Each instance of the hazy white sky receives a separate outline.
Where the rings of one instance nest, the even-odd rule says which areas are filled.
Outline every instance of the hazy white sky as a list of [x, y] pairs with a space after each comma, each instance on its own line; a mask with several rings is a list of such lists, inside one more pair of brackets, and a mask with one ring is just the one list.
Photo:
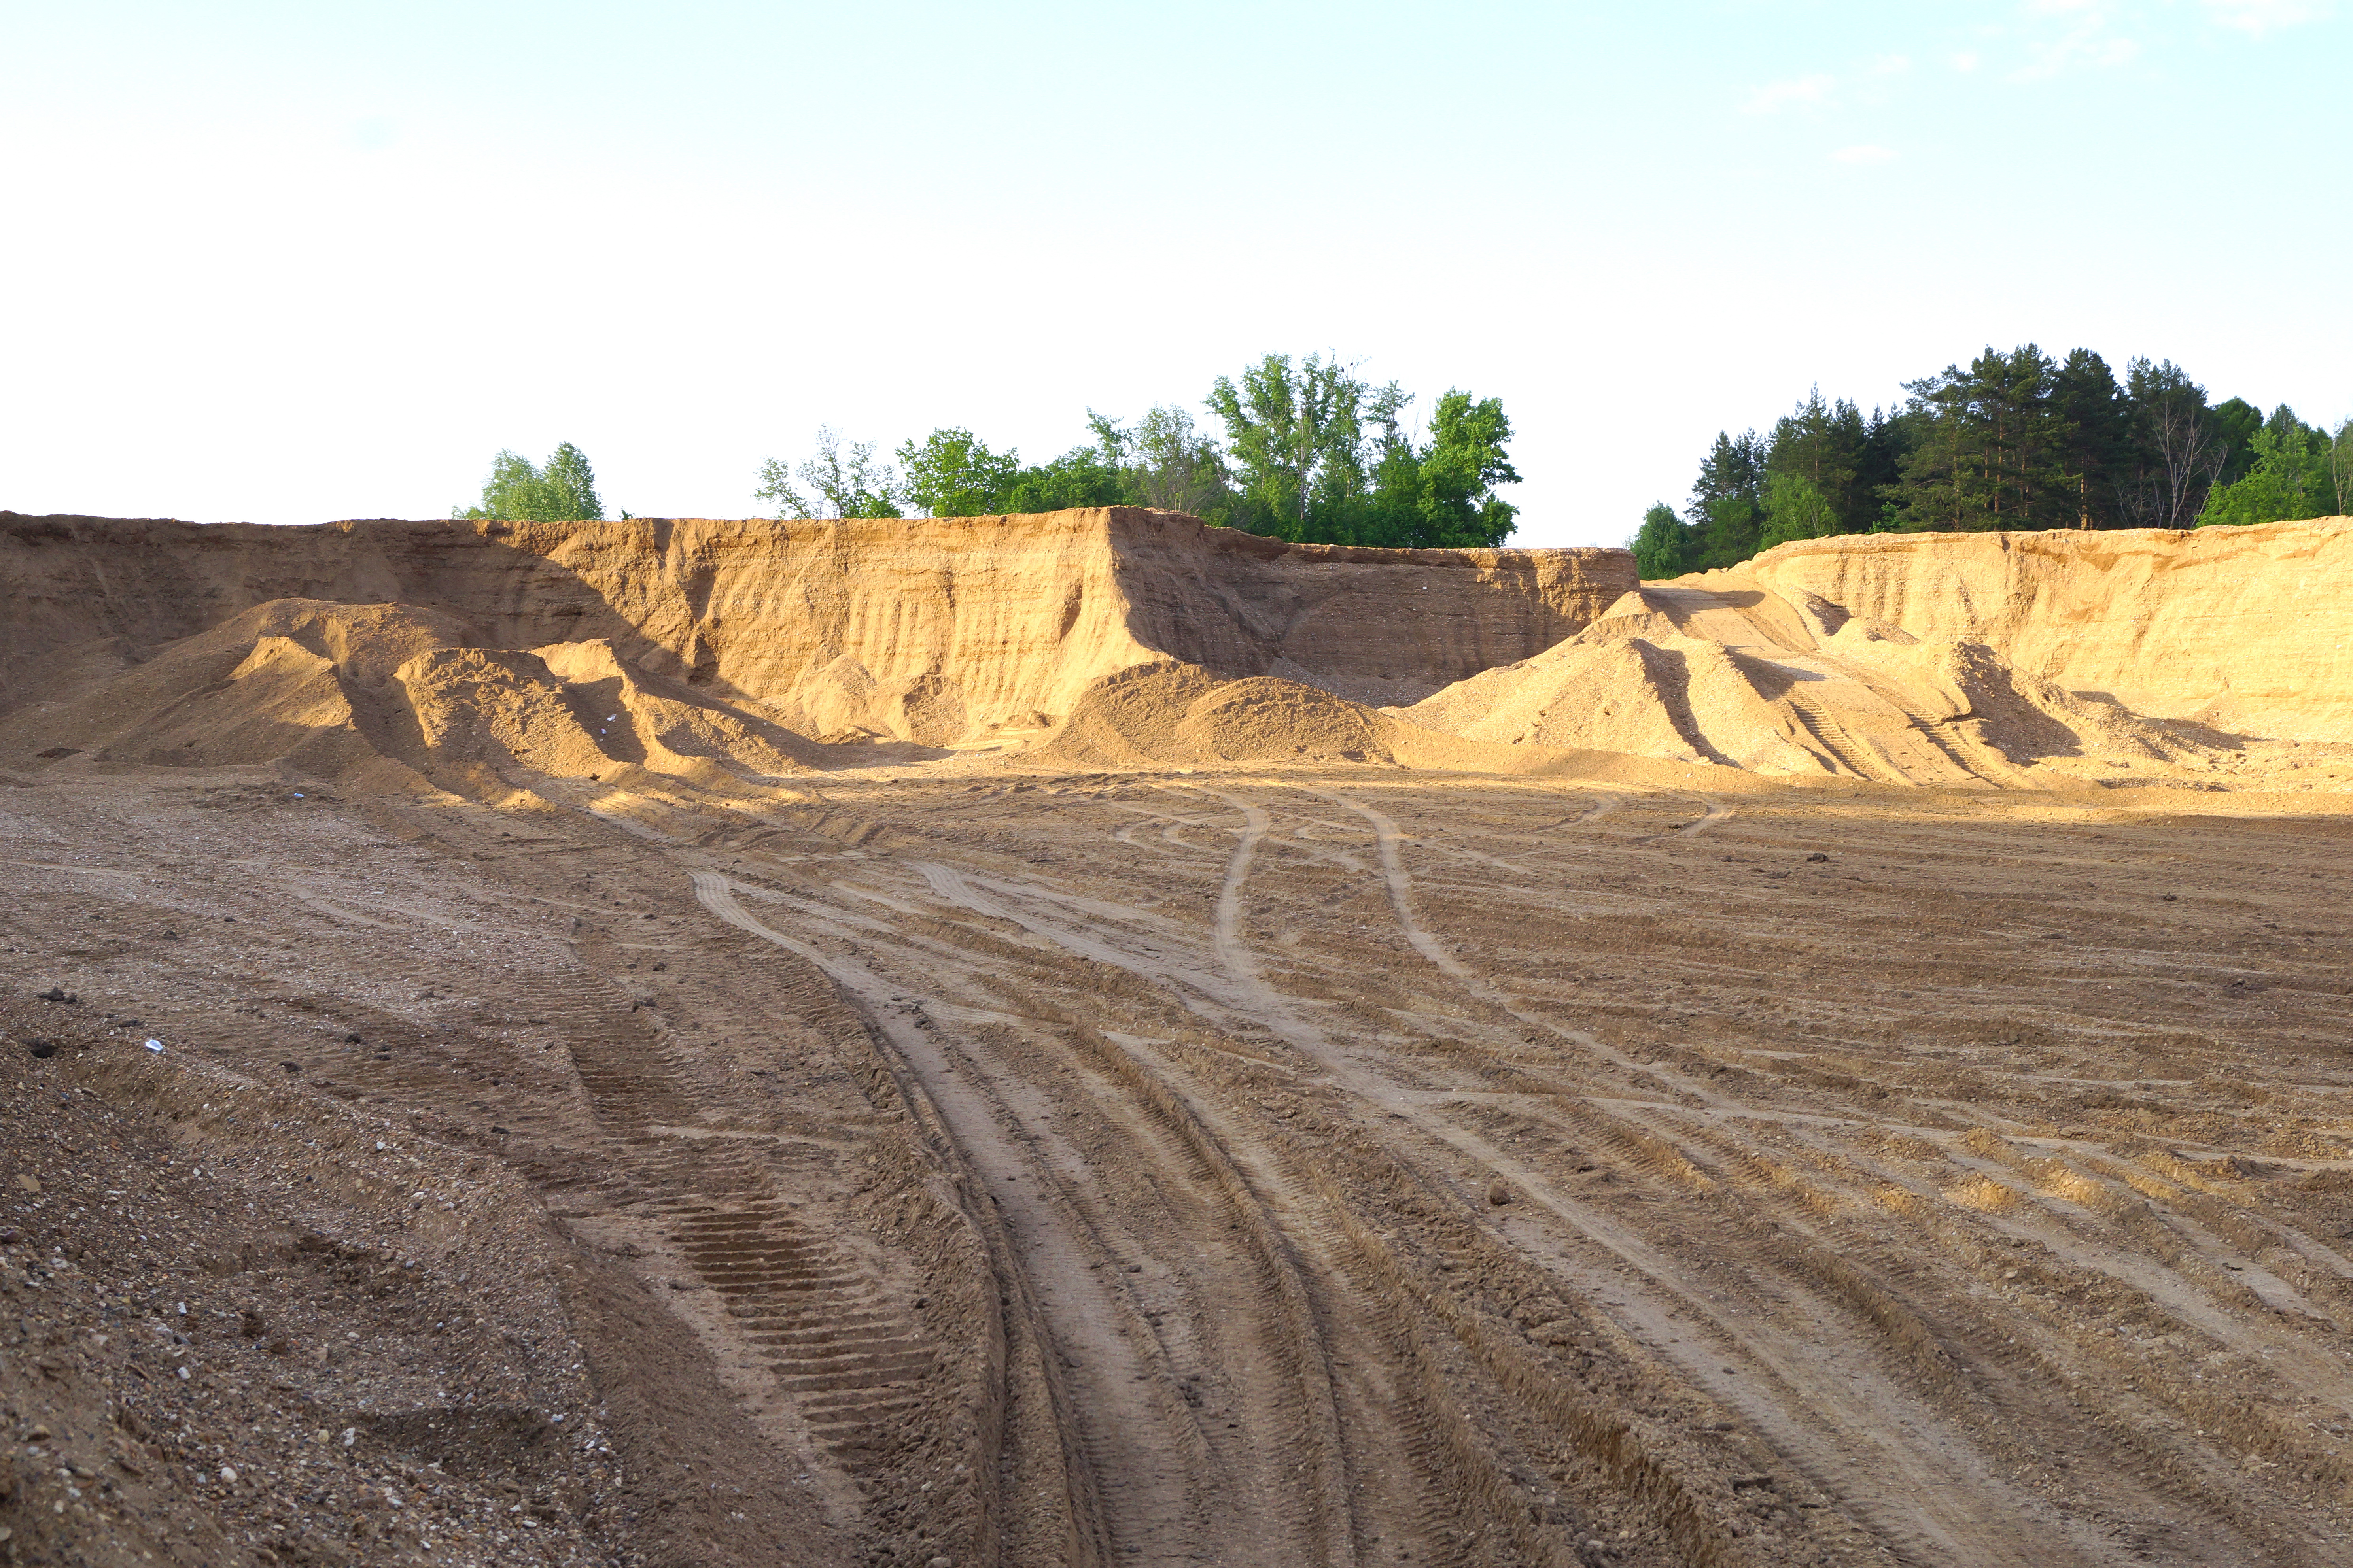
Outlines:
[[1351, 5], [867, 4], [8, 4], [0, 27], [0, 508], [280, 522], [439, 514], [475, 497], [495, 450], [583, 447], [609, 506], [650, 515], [749, 515], [762, 458], [804, 456], [820, 422], [886, 446], [952, 423], [1038, 459], [1082, 441], [1086, 407], [1131, 417], [1155, 401], [1198, 405], [1210, 380], [1271, 349], [1333, 349], [1430, 398], [1451, 384], [1502, 397], [1516, 428], [1524, 545], [1623, 542], [1654, 498], [1679, 502], [1714, 432], [1768, 423], [1814, 384], [1868, 405], [1989, 343], [2175, 358], [2212, 391], [2333, 421], [2353, 412], [2353, 205], [2346, 195], [2353, 35], [2326, 0], [2031, 0], [2024, 4]]

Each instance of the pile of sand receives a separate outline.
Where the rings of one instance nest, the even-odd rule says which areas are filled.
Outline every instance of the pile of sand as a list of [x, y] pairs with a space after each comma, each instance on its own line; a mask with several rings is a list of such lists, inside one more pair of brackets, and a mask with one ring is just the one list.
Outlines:
[[1080, 767], [1145, 763], [1197, 764], [1227, 762], [1393, 762], [1388, 738], [1400, 726], [1366, 706], [1303, 683], [1266, 677], [1220, 681], [1195, 665], [1169, 663], [1135, 668], [1104, 679], [1087, 691], [1070, 718], [1032, 754], [1040, 762]]
[[773, 723], [660, 678], [624, 668], [603, 640], [515, 651], [481, 648], [472, 629], [451, 616], [412, 607], [290, 599], [262, 604], [203, 634], [166, 644], [142, 662], [126, 665], [119, 653], [92, 654], [37, 700], [0, 719], [0, 753], [22, 762], [82, 755], [93, 762], [219, 768], [280, 763], [314, 778], [398, 784], [420, 775], [446, 784], [485, 776], [596, 778], [630, 765], [685, 776], [712, 766], [743, 777], [802, 772], [816, 750]]
[[2015, 786], [2051, 777], [2110, 782], [2263, 772], [2300, 743], [2345, 742], [2353, 713], [2353, 660], [2344, 650], [2346, 623], [2353, 620], [2353, 527], [2342, 519], [2197, 533], [1875, 536], [1787, 545], [1737, 569], [1641, 586], [1579, 633], [1533, 658], [1482, 672], [1397, 712], [1418, 725], [1506, 745], [1598, 748], [1796, 777], [1843, 776], [1897, 783]]
[[426, 779], [477, 795], [631, 773], [712, 781], [992, 751], [1050, 764], [1372, 763], [1521, 772], [1608, 771], [1615, 759], [1781, 777], [2010, 787], [2057, 781], [2210, 780], [2335, 758], [2353, 731], [2353, 524], [2342, 519], [2207, 531], [1856, 537], [1786, 545], [1733, 571], [1639, 585], [1624, 552], [1404, 552], [1286, 545], [1161, 512], [1112, 509], [1031, 517], [815, 522], [375, 523], [282, 530], [0, 517], [0, 760], [287, 766], [334, 778]]

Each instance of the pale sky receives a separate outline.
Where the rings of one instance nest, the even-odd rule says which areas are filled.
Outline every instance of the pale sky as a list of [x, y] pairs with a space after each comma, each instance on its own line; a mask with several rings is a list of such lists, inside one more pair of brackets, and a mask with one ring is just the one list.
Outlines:
[[2026, 4], [1353, 5], [514, 4], [8, 4], [0, 27], [0, 509], [285, 522], [443, 514], [475, 497], [495, 451], [584, 447], [609, 507], [649, 515], [750, 516], [762, 458], [804, 457], [820, 423], [886, 447], [953, 423], [1037, 461], [1084, 439], [1083, 414], [1186, 404], [1267, 350], [1336, 350], [1373, 380], [1500, 396], [1514, 425], [1522, 544], [1620, 543], [1655, 498], [1680, 503], [1715, 432], [1767, 424], [1813, 386], [1870, 405], [1988, 344], [2174, 358], [2211, 390], [2332, 422], [2353, 413], [2353, 204], [2346, 197], [2353, 34], [2327, 0], [2034, 0]]

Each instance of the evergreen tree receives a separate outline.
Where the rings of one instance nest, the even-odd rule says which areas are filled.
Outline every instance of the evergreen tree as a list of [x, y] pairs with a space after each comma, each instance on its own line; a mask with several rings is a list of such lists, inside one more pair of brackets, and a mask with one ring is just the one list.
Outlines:
[[[1845, 400], [1826, 404], [1817, 386], [1794, 412], [1775, 423], [1765, 468], [1768, 479], [1784, 474], [1803, 479], [1810, 489], [1828, 502], [1836, 525], [1831, 531], [1861, 531], [1868, 527], [1877, 510], [1876, 498], [1863, 483], [1862, 470], [1869, 430], [1856, 405]], [[1775, 510], [1767, 499], [1767, 511]]]
[[1721, 431], [1702, 462], [1693, 488], [1688, 510], [1691, 548], [1687, 555], [1686, 570], [1711, 570], [1736, 564], [1755, 553], [1763, 520], [1762, 496], [1768, 448], [1752, 428], [1736, 438]]
[[1715, 502], [1734, 499], [1755, 504], [1760, 500], [1767, 464], [1767, 447], [1753, 429], [1736, 438], [1721, 431], [1702, 463], [1692, 491], [1689, 509], [1694, 521], [1709, 512]]
[[1965, 371], [1951, 365], [1939, 375], [1906, 384], [1919, 425], [1919, 443], [1906, 460], [1897, 497], [1906, 528], [1948, 531], [2041, 529], [2076, 522], [2076, 496], [2062, 461], [2073, 437], [2067, 423], [2052, 404], [2057, 366], [2031, 342], [2005, 354], [1989, 347]]
[[1902, 480], [1904, 463], [1916, 444], [1916, 421], [1901, 410], [1887, 414], [1875, 406], [1865, 426], [1863, 445], [1857, 462], [1858, 505], [1865, 531], [1892, 531], [1900, 526], [1900, 509], [1892, 498]]
[[2214, 405], [2211, 412], [2214, 437], [2223, 448], [2221, 459], [2211, 483], [2216, 487], [2229, 486], [2246, 477], [2258, 458], [2253, 443], [2257, 433], [2265, 427], [2266, 420], [2262, 409], [2242, 398], [2234, 396]]
[[2110, 367], [2099, 354], [2080, 347], [2072, 351], [2052, 377], [2050, 401], [2059, 422], [2061, 468], [2074, 488], [2077, 529], [2118, 527], [2117, 489], [2131, 465], [2133, 439], [2131, 408]]

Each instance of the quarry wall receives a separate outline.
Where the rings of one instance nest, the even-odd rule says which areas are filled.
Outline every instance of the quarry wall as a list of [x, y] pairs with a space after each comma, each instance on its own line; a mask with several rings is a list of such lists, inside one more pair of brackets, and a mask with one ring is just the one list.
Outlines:
[[1291, 545], [1142, 509], [1110, 508], [1039, 515], [948, 520], [643, 520], [558, 523], [374, 521], [298, 528], [0, 514], [0, 703], [66, 651], [112, 639], [129, 658], [279, 598], [403, 605], [456, 617], [477, 647], [515, 648], [607, 640], [623, 664], [761, 701], [794, 728], [817, 736], [862, 730], [934, 744], [1065, 714], [1092, 681], [1120, 668], [1176, 658], [1225, 675], [1282, 674], [1367, 701], [1412, 700], [1488, 666], [1529, 657], [1587, 624], [1635, 583], [1632, 559], [1623, 551], [1394, 551]]
[[1788, 543], [1734, 571], [1686, 580], [1711, 587], [1742, 579], [1794, 602], [1811, 595], [1852, 616], [1893, 625], [1921, 639], [1984, 642], [2014, 667], [2078, 693], [2100, 693], [2145, 716], [2198, 721], [2222, 730], [2302, 740], [2346, 739], [2353, 731], [2353, 518], [2338, 518], [2190, 531], [2146, 530], [2002, 534], [1867, 535]]

